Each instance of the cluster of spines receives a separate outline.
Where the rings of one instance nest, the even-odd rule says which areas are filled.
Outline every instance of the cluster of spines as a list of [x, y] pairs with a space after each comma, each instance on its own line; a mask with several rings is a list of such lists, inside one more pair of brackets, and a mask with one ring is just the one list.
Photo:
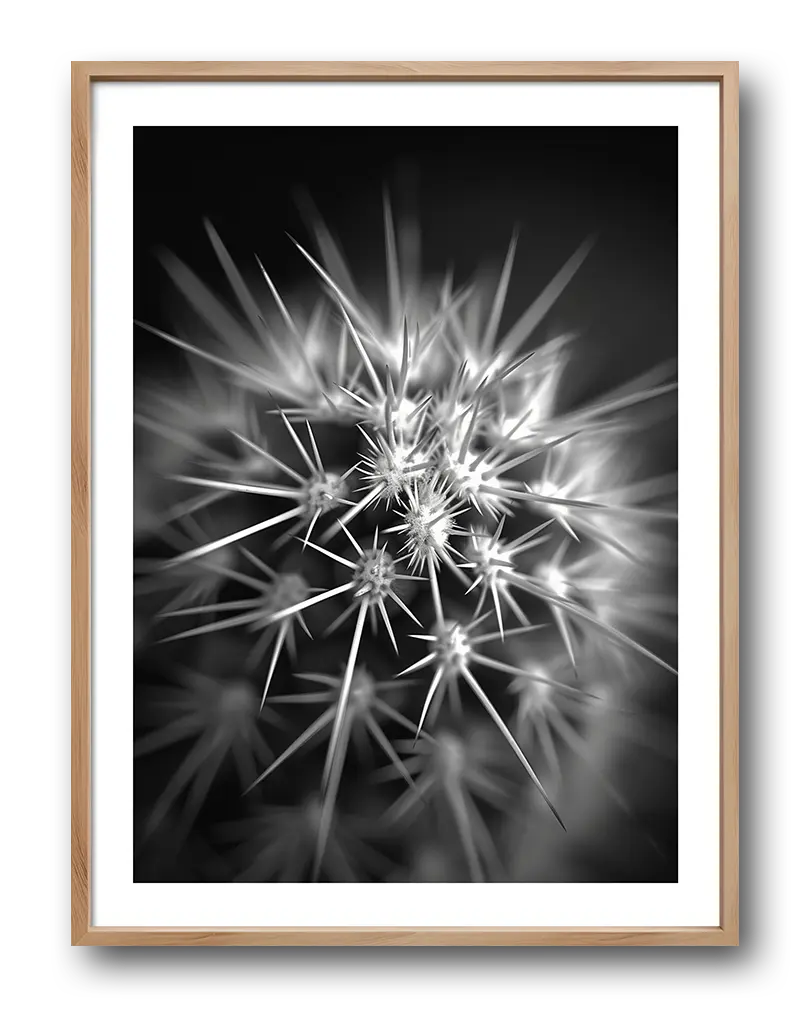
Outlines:
[[[260, 557], [243, 549], [260, 577], [235, 576], [259, 592], [255, 599], [172, 608], [170, 615], [184, 617], [230, 610], [236, 614], [170, 637], [179, 638], [240, 626], [259, 632], [256, 661], [272, 646], [260, 699], [263, 710], [283, 646], [294, 652], [294, 622], [310, 635], [303, 614], [316, 604], [342, 596], [348, 603], [329, 631], [356, 617], [342, 678], [320, 675], [330, 707], [277, 759], [249, 785], [252, 789], [304, 744], [331, 727], [322, 779], [321, 810], [314, 873], [320, 872], [353, 719], [361, 719], [414, 794], [413, 762], [404, 764], [370, 711], [389, 684], [375, 685], [357, 663], [366, 620], [382, 624], [396, 653], [399, 649], [387, 606], [390, 601], [417, 625], [421, 623], [396, 590], [402, 581], [427, 581], [434, 614], [432, 633], [415, 635], [430, 652], [397, 675], [433, 670], [425, 700], [416, 723], [389, 706], [393, 720], [433, 744], [424, 727], [435, 717], [445, 690], [459, 710], [459, 683], [468, 685], [559, 822], [563, 823], [522, 747], [475, 677], [475, 666], [506, 674], [529, 706], [530, 698], [519, 685], [532, 684], [544, 692], [590, 700], [591, 693], [540, 672], [500, 661], [480, 651], [483, 644], [534, 631], [514, 594], [533, 596], [548, 606], [572, 666], [577, 669], [576, 631], [587, 630], [669, 668], [667, 664], [584, 604], [579, 574], [563, 563], [569, 543], [584, 537], [611, 551], [619, 545], [593, 520], [604, 514], [669, 519], [674, 514], [616, 500], [571, 497], [569, 484], [559, 480], [556, 449], [576, 438], [610, 431], [622, 410], [675, 388], [673, 383], [632, 385], [587, 409], [543, 420], [534, 393], [542, 380], [535, 351], [518, 356], [519, 349], [587, 256], [589, 243], [580, 248], [502, 340], [497, 340], [516, 244], [513, 238], [482, 334], [460, 318], [471, 289], [454, 294], [447, 282], [439, 310], [421, 326], [403, 317], [399, 342], [375, 327], [374, 314], [361, 307], [309, 253], [297, 246], [319, 275], [340, 319], [335, 348], [319, 366], [309, 351], [310, 332], [321, 328], [320, 313], [303, 333], [259, 260], [258, 266], [285, 326], [286, 343], [270, 337], [265, 344], [276, 364], [253, 365], [254, 348], [237, 335], [224, 357], [153, 328], [146, 328], [218, 368], [247, 388], [258, 388], [284, 405], [274, 408], [303, 464], [302, 473], [268, 451], [251, 428], [231, 433], [253, 458], [289, 479], [283, 484], [250, 480], [228, 467], [223, 478], [181, 474], [171, 476], [210, 495], [246, 494], [287, 500], [291, 507], [263, 521], [181, 551], [166, 564], [168, 570], [205, 560], [253, 535], [282, 526], [275, 548], [302, 532], [301, 543], [340, 564], [347, 572], [341, 585], [313, 590], [298, 574], [273, 571]], [[339, 474], [325, 469], [311, 421], [357, 426], [365, 448], [351, 469]], [[463, 585], [465, 597], [479, 589], [473, 618], [465, 623], [449, 615], [439, 585], [442, 564]], [[248, 318], [264, 342], [263, 317], [212, 228], [209, 234]], [[356, 517], [381, 505], [401, 521], [380, 529], [377, 521], [371, 545], [360, 545], [348, 528]], [[424, 384], [424, 360], [437, 345], [458, 364], [451, 378], [432, 389]], [[509, 384], [528, 386], [534, 399], [509, 423], [500, 423]], [[503, 540], [504, 523], [520, 507], [539, 512], [542, 521], [512, 540]], [[547, 563], [519, 567], [516, 558], [551, 538], [557, 527], [563, 536]], [[546, 460], [543, 476], [535, 485], [513, 474], [540, 455]], [[402, 303], [400, 278], [390, 252], [390, 299], [395, 317]], [[291, 384], [290, 354], [295, 354], [308, 382]], [[400, 536], [403, 552], [392, 556], [386, 537]], [[346, 545], [347, 556], [326, 546], [338, 535]], [[302, 699], [303, 695], [274, 697], [275, 704]], [[333, 521], [321, 532], [318, 520], [330, 513]], [[192, 502], [192, 512], [201, 510], [209, 499]], [[496, 632], [480, 627], [494, 616]], [[220, 323], [216, 328], [224, 344], [228, 333]], [[509, 613], [519, 626], [507, 628]], [[387, 238], [394, 233], [387, 216]]]

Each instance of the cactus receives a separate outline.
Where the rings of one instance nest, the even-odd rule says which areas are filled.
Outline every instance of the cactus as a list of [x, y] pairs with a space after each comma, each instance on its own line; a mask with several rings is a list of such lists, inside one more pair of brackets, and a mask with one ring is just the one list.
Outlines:
[[[387, 200], [384, 207], [387, 286], [384, 306], [362, 296], [324, 223], [314, 224], [318, 255], [291, 239], [319, 288], [313, 300], [284, 297], [258, 259], [259, 286], [246, 282], [211, 224], [205, 228], [234, 297], [232, 308], [172, 255], [162, 262], [193, 315], [177, 334], [142, 321], [139, 328], [179, 349], [189, 369], [189, 383], [137, 392], [137, 607], [146, 609], [144, 642], [160, 674], [145, 684], [152, 726], [136, 743], [164, 786], [148, 807], [142, 844], [167, 822], [182, 841], [199, 831], [236, 878], [267, 880], [425, 880], [434, 859], [436, 879], [537, 879], [537, 856], [521, 861], [512, 841], [541, 829], [543, 845], [558, 847], [586, 830], [586, 804], [574, 802], [575, 786], [590, 777], [637, 824], [637, 812], [613, 782], [605, 740], [615, 722], [628, 740], [632, 718], [644, 738], [657, 721], [642, 701], [648, 683], [677, 673], [663, 653], [674, 636], [675, 595], [669, 583], [677, 514], [675, 476], [643, 474], [635, 451], [647, 451], [648, 423], [666, 410], [677, 385], [667, 365], [585, 403], [565, 404], [561, 386], [581, 342], [571, 333], [540, 342], [540, 324], [593, 249], [594, 239], [584, 242], [510, 326], [505, 308], [519, 239], [513, 235], [494, 287], [479, 279], [457, 289], [449, 275], [421, 285], [400, 268], [403, 240]], [[214, 815], [198, 826], [207, 798], [214, 794]]]

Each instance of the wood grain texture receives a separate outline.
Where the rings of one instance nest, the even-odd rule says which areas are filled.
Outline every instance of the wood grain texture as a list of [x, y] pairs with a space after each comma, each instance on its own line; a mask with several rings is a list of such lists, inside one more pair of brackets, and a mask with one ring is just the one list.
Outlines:
[[[412, 62], [168, 62], [77, 62], [72, 65], [72, 677], [71, 835], [72, 853], [72, 944], [104, 946], [223, 946], [246, 945], [307, 946], [539, 946], [621, 946], [738, 945], [738, 64], [734, 62], [543, 62], [534, 63]], [[102, 928], [91, 926], [90, 798], [91, 680], [90, 492], [91, 454], [90, 191], [91, 84], [100, 81], [644, 81], [712, 81], [720, 84], [720, 317], [721, 321], [720, 568], [721, 629], [720, 640], [720, 924], [705, 928], [635, 929], [413, 929], [377, 928], [228, 929]]]
[[423, 929], [371, 928], [197, 929], [157, 929], [91, 928], [79, 943], [83, 945], [106, 946], [444, 946], [635, 946], [731, 945], [731, 938], [722, 928], [686, 929], [618, 929], [430, 928]]
[[94, 81], [450, 81], [580, 81], [593, 80], [620, 81], [719, 81], [737, 65], [730, 61], [710, 60], [612, 61], [529, 61], [515, 60], [495, 61], [473, 60], [436, 61], [430, 60], [393, 61], [335, 60], [326, 61], [296, 60], [260, 60], [200, 61], [160, 60], [95, 60], [77, 63], [81, 72]]
[[738, 920], [739, 898], [738, 865], [739, 816], [738, 803], [739, 761], [739, 634], [738, 630], [739, 584], [738, 566], [739, 544], [739, 300], [739, 183], [738, 120], [739, 100], [738, 63], [725, 76], [720, 89], [721, 192], [720, 199], [720, 305], [721, 335], [720, 344], [721, 408], [720, 425], [720, 604], [721, 608], [720, 631], [720, 805], [720, 923], [731, 936], [731, 943], [738, 943]]
[[79, 65], [73, 64], [72, 81], [71, 174], [71, 494], [71, 592], [72, 596], [71, 681], [71, 795], [72, 943], [81, 942], [90, 927], [90, 745], [91, 731], [90, 708], [91, 671], [90, 639], [91, 617], [90, 553], [90, 414], [91, 392], [90, 350], [90, 164], [89, 145], [90, 81]]
[[519, 62], [413, 61], [387, 62], [344, 61], [328, 62], [291, 61], [241, 62], [154, 62], [96, 62], [74, 64], [93, 81], [333, 81], [460, 81], [584, 81], [588, 80], [625, 81], [687, 81], [722, 80], [725, 73], [732, 73], [736, 63], [707, 61], [697, 62]]

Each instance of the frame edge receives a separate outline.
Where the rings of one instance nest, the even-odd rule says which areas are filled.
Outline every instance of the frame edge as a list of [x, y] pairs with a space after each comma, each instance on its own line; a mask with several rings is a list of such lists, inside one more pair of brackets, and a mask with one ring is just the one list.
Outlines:
[[[71, 66], [71, 388], [71, 553], [72, 642], [71, 647], [71, 943], [80, 946], [255, 946], [406, 946], [554, 946], [734, 946], [739, 944], [738, 821], [738, 427], [738, 128], [739, 62], [545, 62], [527, 63], [423, 62], [379, 63], [357, 62], [118, 62], [74, 61]], [[90, 173], [91, 83], [102, 81], [286, 81], [495, 81], [587, 81], [717, 81], [720, 86], [720, 259], [721, 360], [720, 532], [721, 588], [720, 767], [720, 926], [686, 929], [402, 929], [360, 928], [234, 929], [160, 929], [92, 926], [90, 893], [91, 695], [90, 615], [91, 611], [90, 459], [91, 347]]]
[[85, 942], [90, 933], [90, 744], [91, 738], [90, 715], [91, 667], [90, 656], [90, 622], [91, 600], [90, 573], [90, 413], [91, 391], [90, 338], [90, 93], [91, 77], [87, 64], [73, 63], [71, 75], [71, 491], [71, 598], [72, 602], [71, 649], [71, 932], [73, 945]]

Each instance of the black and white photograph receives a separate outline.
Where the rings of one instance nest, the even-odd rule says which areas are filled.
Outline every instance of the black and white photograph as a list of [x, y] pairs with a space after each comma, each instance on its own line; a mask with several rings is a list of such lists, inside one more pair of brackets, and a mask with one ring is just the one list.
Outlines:
[[148, 127], [134, 129], [134, 491], [133, 514], [134, 882], [356, 883], [669, 882], [678, 881], [678, 129], [673, 127]]

